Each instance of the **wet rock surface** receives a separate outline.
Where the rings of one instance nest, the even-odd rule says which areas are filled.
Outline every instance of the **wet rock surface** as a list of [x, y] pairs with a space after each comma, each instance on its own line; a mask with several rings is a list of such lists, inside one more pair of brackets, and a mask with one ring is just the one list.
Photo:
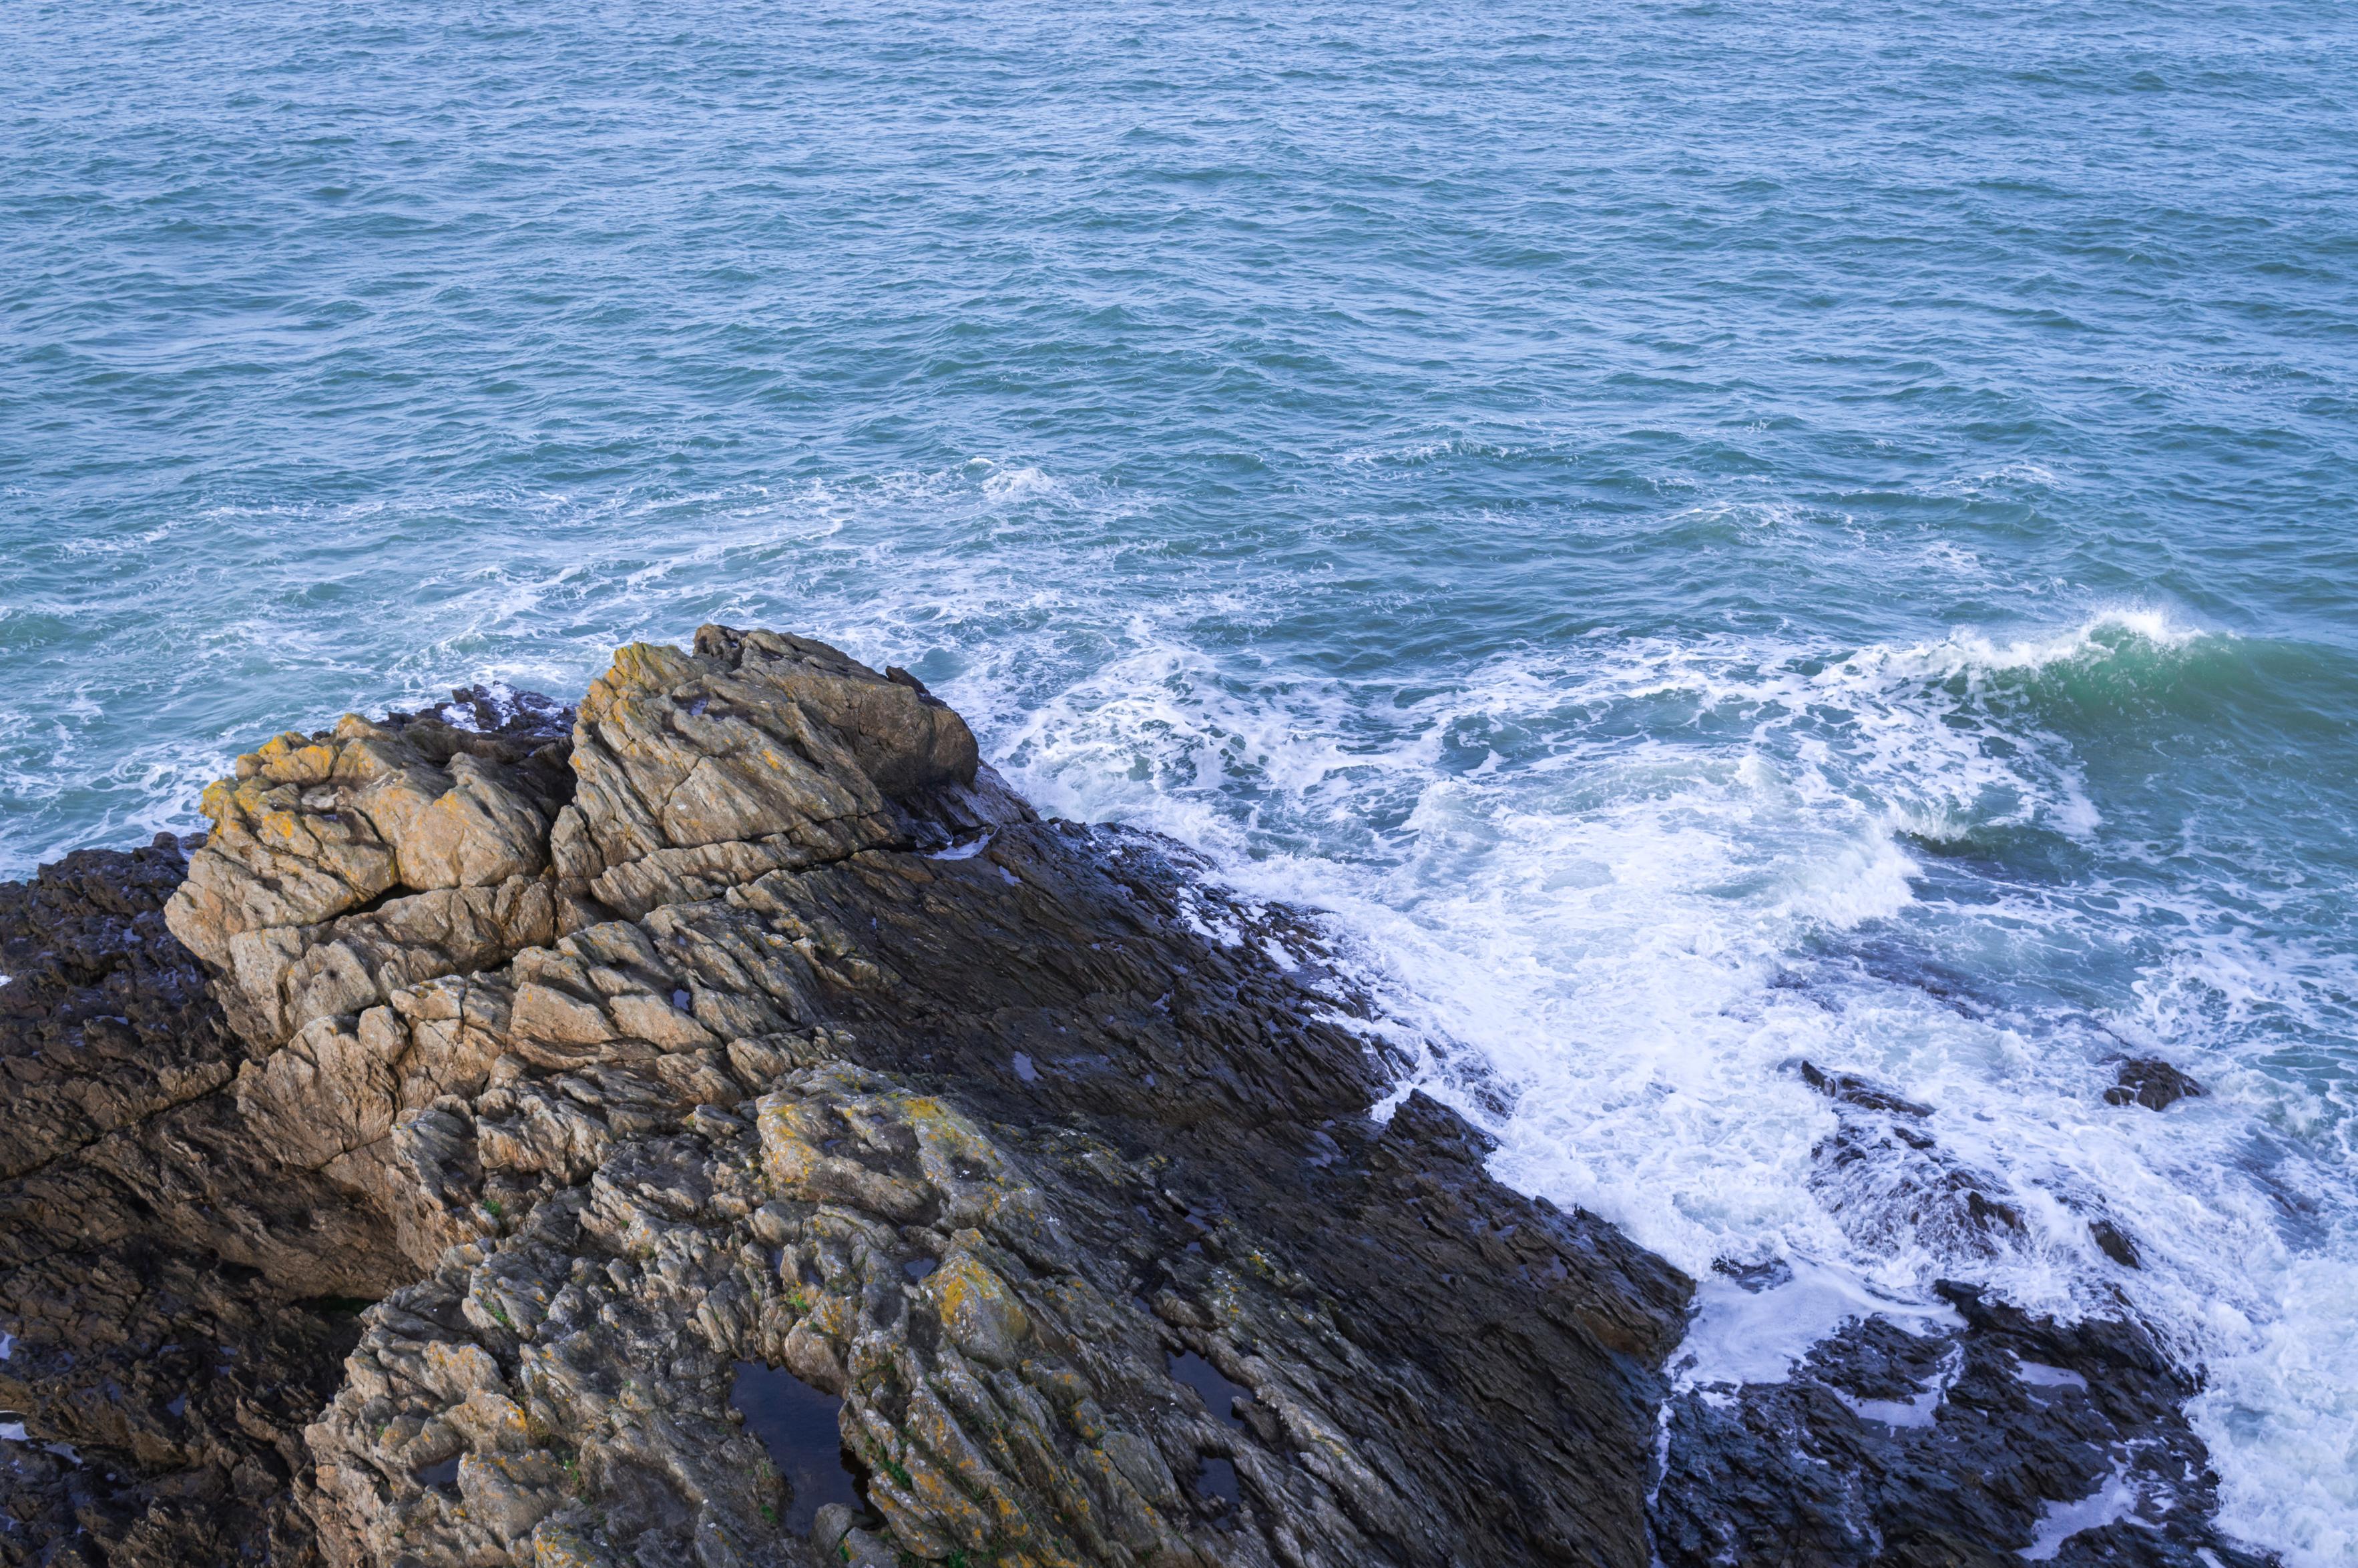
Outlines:
[[2115, 1085], [2104, 1092], [2105, 1101], [2116, 1105], [2136, 1104], [2154, 1111], [2163, 1110], [2181, 1099], [2201, 1097], [2205, 1091], [2197, 1080], [2168, 1063], [2155, 1058], [2125, 1058], [2118, 1061]]
[[341, 1383], [341, 1359], [359, 1337], [352, 1294], [379, 1293], [406, 1272], [378, 1226], [308, 1173], [283, 1168], [241, 1123], [228, 1092], [246, 1053], [226, 1025], [202, 966], [163, 928], [162, 906], [185, 874], [181, 846], [168, 838], [136, 852], [83, 851], [43, 871], [36, 881], [0, 887], [0, 1333], [11, 1337], [0, 1364], [0, 1404], [34, 1441], [0, 1443], [0, 1562], [149, 1563], [313, 1561], [308, 1520], [293, 1503], [292, 1479], [307, 1463], [300, 1427]]
[[[1655, 1551], [1667, 1568], [1728, 1563], [2127, 1563], [2210, 1568], [2274, 1561], [2215, 1530], [2218, 1479], [2183, 1411], [2201, 1377], [2178, 1366], [2125, 1314], [2063, 1324], [2027, 1314], [1960, 1282], [1941, 1283], [1947, 1312], [1853, 1318], [1778, 1381], [1681, 1388], [1663, 1410], [1661, 1477], [1652, 1503]], [[2027, 1220], [1995, 1182], [1942, 1146], [1937, 1108], [1869, 1079], [1798, 1062], [1797, 1075], [1833, 1103], [1836, 1130], [1816, 1148], [1819, 1201], [1866, 1247], [1937, 1237], [1952, 1255], [1996, 1257], [2022, 1238]], [[2087, 1222], [2087, 1247], [2121, 1269], [2139, 1266], [2134, 1240], [2092, 1194], [2052, 1195]], [[1758, 1294], [1790, 1286], [1794, 1271], [1780, 1262], [1720, 1268], [1737, 1287]]]
[[2218, 1480], [2181, 1411], [2196, 1381], [2171, 1365], [2142, 1330], [2117, 1319], [2058, 1325], [1952, 1284], [1942, 1287], [1955, 1320], [1905, 1327], [1883, 1316], [1854, 1322], [1813, 1348], [1787, 1381], [1681, 1391], [1664, 1412], [1664, 1474], [1654, 1506], [1656, 1551], [1669, 1567], [1730, 1562], [1953, 1564], [2023, 1563], [2255, 1565], [2274, 1560], [2220, 1535], [2212, 1526]]
[[[1954, 1292], [1962, 1327], [1920, 1338], [1879, 1320], [1844, 1331], [1788, 1384], [1669, 1394], [1691, 1282], [1595, 1217], [1520, 1196], [1489, 1179], [1483, 1135], [1422, 1094], [1370, 1119], [1399, 1067], [1305, 917], [1224, 895], [1183, 849], [1143, 833], [1040, 820], [985, 767], [963, 722], [902, 671], [879, 675], [808, 639], [708, 626], [690, 650], [630, 646], [578, 707], [475, 687], [438, 708], [274, 740], [206, 795], [207, 838], [72, 858], [0, 894], [0, 1406], [22, 1415], [27, 1440], [0, 1442], [0, 1560], [9, 1563], [1333, 1564], [1980, 1562], [2038, 1550], [2052, 1509], [2126, 1487], [2129, 1516], [2061, 1541], [2063, 1555], [2244, 1562], [2206, 1532], [2212, 1484], [2178, 1409], [2193, 1384], [2122, 1325], [2056, 1329]], [[1985, 1226], [1973, 1173], [1939, 1150], [1927, 1106], [1810, 1067], [1844, 1118], [1826, 1167], [1904, 1151], [1894, 1200]]]

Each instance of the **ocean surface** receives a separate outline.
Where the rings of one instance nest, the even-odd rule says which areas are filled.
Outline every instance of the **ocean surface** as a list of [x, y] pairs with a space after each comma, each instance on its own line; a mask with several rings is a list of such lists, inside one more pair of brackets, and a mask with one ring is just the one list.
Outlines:
[[[572, 695], [629, 639], [683, 640], [706, 619], [793, 629], [917, 671], [1044, 807], [1158, 827], [1202, 848], [1250, 893], [1318, 903], [1422, 1057], [1422, 1077], [1497, 1132], [1505, 1180], [1606, 1214], [1687, 1269], [1786, 1259], [1792, 1286], [1706, 1310], [1687, 1378], [1763, 1375], [1841, 1310], [1909, 1311], [1936, 1277], [1974, 1279], [2045, 1312], [2134, 1311], [2210, 1379], [2194, 1414], [2218, 1459], [2230, 1528], [2304, 1567], [2358, 1561], [2358, 70], [2351, 0], [1498, 4], [773, 5], [12, 3], [0, 20], [0, 872], [192, 824], [200, 784], [268, 734], [490, 678]], [[1800, 1060], [1869, 1075], [1936, 1106], [1939, 1135], [2027, 1217], [2000, 1241], [1911, 1224], [1895, 1194], [1812, 1163], [1833, 1119]], [[2161, 1115], [2101, 1099], [2122, 1052], [2164, 1056], [2211, 1090]], [[2110, 1217], [2145, 1260], [2125, 1271], [2092, 1242], [2086, 1217]]]

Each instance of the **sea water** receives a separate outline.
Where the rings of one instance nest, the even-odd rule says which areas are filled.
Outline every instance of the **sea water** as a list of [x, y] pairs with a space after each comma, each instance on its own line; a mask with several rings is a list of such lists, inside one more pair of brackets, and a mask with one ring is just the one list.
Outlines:
[[[1204, 849], [1248, 894], [1317, 903], [1436, 1091], [1493, 1130], [1504, 1180], [1606, 1214], [1687, 1270], [1781, 1261], [1792, 1285], [1706, 1311], [1693, 1342], [1731, 1375], [1764, 1376], [1844, 1312], [1937, 1313], [1931, 1280], [1968, 1278], [2043, 1312], [2134, 1311], [2208, 1381], [2194, 1415], [2218, 1458], [2230, 1528], [2306, 1565], [2358, 1561], [2358, 130], [2347, 0], [2031, 3], [1097, 5], [70, 4], [19, 0], [0, 22], [0, 872], [192, 824], [200, 786], [267, 734], [485, 679], [575, 694], [624, 640], [682, 640], [703, 620], [793, 628], [927, 679], [1044, 808], [1154, 827]], [[2025, 1223], [1996, 1239], [1920, 1227], [1812, 1162], [1833, 1120], [1801, 1061], [1869, 1076], [1936, 1108], [1932, 1130]], [[2103, 1100], [2122, 1054], [2166, 1057], [2210, 1090], [2162, 1115]], [[2098, 1251], [2092, 1214], [2133, 1240], [2139, 1270]]]

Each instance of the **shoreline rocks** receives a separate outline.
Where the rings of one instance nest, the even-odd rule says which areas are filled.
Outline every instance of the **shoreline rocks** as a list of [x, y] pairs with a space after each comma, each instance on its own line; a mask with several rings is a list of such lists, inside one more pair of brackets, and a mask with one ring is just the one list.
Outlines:
[[[1370, 1120], [1400, 1069], [1305, 914], [1229, 899], [1182, 847], [1138, 831], [1041, 820], [983, 764], [966, 725], [903, 671], [880, 675], [807, 638], [707, 626], [690, 649], [625, 647], [576, 709], [476, 690], [440, 708], [273, 740], [208, 793], [202, 839], [76, 856], [0, 894], [0, 1402], [60, 1451], [0, 1442], [0, 1562], [308, 1563], [1405, 1565], [1999, 1560], [2036, 1539], [2038, 1500], [2087, 1481], [2086, 1454], [2032, 1473], [1937, 1552], [1824, 1522], [1928, 1506], [1952, 1460], [1853, 1443], [1869, 1468], [1851, 1499], [1819, 1503], [1796, 1465], [1829, 1428], [1769, 1386], [1714, 1403], [1666, 1379], [1693, 1286], [1600, 1219], [1515, 1194], [1487, 1175], [1484, 1135], [1422, 1094]], [[797, 1508], [781, 1474], [834, 1455], [773, 1455], [730, 1402], [750, 1367], [789, 1375], [835, 1425], [855, 1501]], [[2142, 1404], [2081, 1444], [2161, 1443], [2190, 1476], [2201, 1457], [2176, 1407], [2191, 1385], [2162, 1366]], [[2062, 1407], [2024, 1400], [1985, 1421], [1954, 1465]], [[1863, 1325], [1824, 1357], [1922, 1358]], [[1829, 1094], [1902, 1120], [1923, 1109], [1827, 1075]], [[1828, 1358], [1823, 1387], [1869, 1386]], [[1991, 1345], [2048, 1331], [2006, 1322]]]
[[2223, 1536], [2213, 1525], [2219, 1481], [2182, 1411], [2200, 1381], [2172, 1365], [2145, 1331], [2124, 1320], [2093, 1319], [2066, 1326], [2023, 1313], [1963, 1284], [1942, 1283], [1951, 1320], [1905, 1326], [1885, 1316], [1854, 1320], [1812, 1348], [1783, 1381], [1681, 1390], [1665, 1410], [1664, 1474], [1653, 1508], [1655, 1550], [1666, 1568], [1738, 1561], [1907, 1563], [2141, 1563], [2189, 1568], [2257, 1568], [2274, 1559]]

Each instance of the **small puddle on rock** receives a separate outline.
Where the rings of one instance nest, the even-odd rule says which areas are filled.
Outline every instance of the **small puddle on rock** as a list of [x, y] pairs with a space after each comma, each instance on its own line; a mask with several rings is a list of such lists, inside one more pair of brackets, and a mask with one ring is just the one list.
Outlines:
[[1195, 1479], [1195, 1489], [1204, 1497], [1219, 1498], [1231, 1512], [1237, 1508], [1240, 1497], [1237, 1475], [1232, 1462], [1225, 1458], [1206, 1457], [1202, 1461]]
[[1237, 1430], [1244, 1430], [1247, 1422], [1234, 1411], [1234, 1402], [1240, 1399], [1250, 1400], [1251, 1390], [1228, 1379], [1206, 1359], [1191, 1350], [1169, 1357], [1168, 1371], [1174, 1379], [1197, 1392], [1212, 1413]]
[[437, 1462], [416, 1472], [416, 1478], [424, 1485], [431, 1487], [445, 1487], [456, 1485], [461, 1455], [453, 1455], [447, 1459]]
[[858, 1477], [842, 1448], [839, 1425], [840, 1398], [821, 1393], [785, 1371], [748, 1360], [737, 1362], [730, 1403], [744, 1415], [746, 1428], [761, 1441], [792, 1492], [782, 1525], [793, 1537], [807, 1537], [818, 1508], [840, 1502], [860, 1514], [868, 1511]]

